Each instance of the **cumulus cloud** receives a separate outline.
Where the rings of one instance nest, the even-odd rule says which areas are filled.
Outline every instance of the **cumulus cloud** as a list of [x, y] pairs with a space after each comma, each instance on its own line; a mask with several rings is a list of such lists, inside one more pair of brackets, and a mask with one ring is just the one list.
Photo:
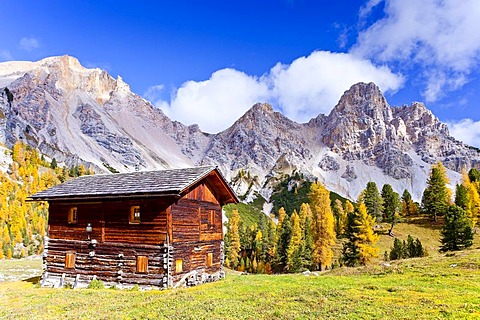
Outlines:
[[480, 121], [474, 121], [471, 119], [462, 119], [464, 120], [453, 122], [448, 122], [449, 129], [452, 136], [468, 145], [474, 146], [476, 147], [480, 147]]
[[217, 71], [207, 80], [198, 82], [194, 81], [188, 81], [172, 94], [171, 102], [160, 99], [164, 89], [162, 85], [149, 88], [144, 96], [165, 112], [170, 117], [186, 124], [198, 123], [204, 132], [217, 132], [227, 128], [256, 102], [269, 102], [276, 108], [281, 110], [283, 114], [296, 121], [301, 122], [307, 121], [321, 113], [327, 114], [335, 105], [344, 91], [354, 84], [360, 82], [375, 82], [385, 92], [394, 91], [400, 88], [403, 83], [402, 76], [394, 74], [386, 67], [382, 66], [378, 67], [366, 60], [355, 57], [349, 54], [318, 51], [306, 57], [298, 58], [289, 65], [277, 63], [271, 70], [260, 77], [248, 75], [240, 71], [232, 69], [224, 69]]
[[[434, 101], [441, 97], [442, 92], [455, 90], [468, 81], [468, 75], [477, 68], [480, 57], [480, 34], [478, 30], [478, 21], [480, 21], [480, 7], [477, 0], [466, 0], [462, 1], [450, 0], [384, 0], [384, 5], [385, 16], [374, 23], [359, 33], [356, 45], [352, 48], [351, 53], [363, 57], [371, 59], [376, 62], [389, 63], [400, 65], [404, 68], [420, 68], [427, 83], [424, 92], [427, 101]], [[382, 1], [370, 0], [360, 11], [359, 16], [366, 16], [372, 9]]]
[[360, 82], [375, 82], [383, 92], [394, 91], [400, 88], [403, 83], [403, 77], [392, 73], [387, 67], [374, 65], [368, 60], [360, 59], [349, 54], [318, 51], [307, 57], [299, 58], [289, 65], [278, 64], [270, 70], [269, 79], [273, 87], [271, 91], [273, 98], [286, 116], [298, 121], [306, 121], [320, 113], [327, 114], [335, 105], [344, 91], [354, 84]]
[[199, 124], [202, 130], [213, 133], [227, 128], [249, 108], [255, 103], [259, 101], [266, 101], [268, 94], [267, 84], [258, 78], [233, 69], [223, 69], [213, 73], [210, 79], [198, 82], [194, 81], [187, 81], [175, 92], [169, 105], [164, 102], [158, 101], [156, 105], [162, 104], [164, 106], [163, 111], [170, 117], [186, 124]]
[[21, 39], [19, 43], [19, 47], [23, 50], [27, 51], [31, 51], [35, 49], [39, 48], [40, 44], [39, 40], [33, 37], [25, 37]]

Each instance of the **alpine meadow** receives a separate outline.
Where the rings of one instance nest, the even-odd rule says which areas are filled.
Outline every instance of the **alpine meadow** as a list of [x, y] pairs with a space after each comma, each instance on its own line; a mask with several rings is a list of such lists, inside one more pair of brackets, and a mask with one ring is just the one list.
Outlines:
[[310, 0], [137, 2], [43, 2], [29, 0], [2, 4], [0, 61], [0, 319], [480, 319], [480, 61], [479, 4], [474, 0], [417, 0], [314, 1]]

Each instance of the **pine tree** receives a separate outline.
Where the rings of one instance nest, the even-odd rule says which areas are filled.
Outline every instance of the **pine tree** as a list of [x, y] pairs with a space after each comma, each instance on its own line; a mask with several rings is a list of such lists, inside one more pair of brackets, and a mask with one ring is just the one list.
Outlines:
[[359, 264], [364, 265], [371, 261], [372, 258], [378, 256], [378, 249], [374, 247], [374, 246], [378, 239], [378, 235], [375, 234], [373, 229], [375, 220], [372, 216], [368, 214], [364, 203], [360, 201], [358, 207], [353, 213], [348, 213], [348, 222], [346, 235], [348, 240], [344, 244], [342, 254], [342, 261], [348, 266], [355, 266]]
[[431, 216], [436, 223], [437, 217], [443, 215], [447, 211], [449, 202], [449, 192], [446, 186], [447, 182], [445, 175], [442, 171], [443, 165], [442, 167], [441, 163], [432, 166], [430, 176], [427, 182], [427, 187], [424, 191], [422, 198], [422, 211]]
[[230, 241], [230, 245], [228, 249], [228, 255], [227, 257], [230, 262], [230, 267], [235, 269], [238, 265], [240, 255], [239, 255], [241, 247], [240, 240], [239, 226], [240, 222], [240, 216], [238, 210], [232, 210], [232, 212], [228, 224], [228, 233]]
[[378, 190], [377, 186], [375, 182], [371, 181], [367, 183], [366, 189], [362, 192], [363, 197], [362, 198], [365, 205], [367, 209], [367, 212], [379, 222], [382, 221], [383, 204], [383, 200]]
[[281, 227], [280, 235], [278, 240], [277, 249], [278, 247], [277, 253], [276, 266], [278, 270], [285, 270], [287, 265], [288, 257], [287, 252], [290, 242], [292, 234], [292, 228], [290, 223], [290, 219], [284, 218]]
[[333, 254], [332, 248], [335, 242], [334, 219], [330, 205], [330, 192], [320, 183], [312, 183], [309, 195], [310, 205], [312, 212], [312, 225], [313, 253], [313, 262], [320, 270], [331, 265]]
[[53, 158], [51, 162], [50, 167], [52, 169], [56, 169], [58, 165], [57, 166], [57, 162], [55, 158]]
[[442, 229], [441, 247], [441, 251], [451, 251], [460, 250], [469, 247], [473, 244], [473, 234], [470, 221], [467, 216], [466, 211], [456, 205], [450, 206], [445, 215], [445, 223]]
[[396, 224], [401, 221], [399, 213], [400, 207], [399, 195], [394, 191], [390, 184], [385, 184], [382, 189], [381, 195], [383, 200], [385, 221], [390, 224], [390, 228], [388, 232], [389, 236], [393, 236], [392, 232], [395, 225]]

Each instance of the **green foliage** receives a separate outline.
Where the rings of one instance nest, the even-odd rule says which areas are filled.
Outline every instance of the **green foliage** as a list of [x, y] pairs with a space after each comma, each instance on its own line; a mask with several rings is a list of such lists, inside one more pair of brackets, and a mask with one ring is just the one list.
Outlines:
[[390, 184], [385, 184], [382, 189], [381, 195], [383, 200], [384, 212], [385, 221], [391, 225], [389, 232], [390, 236], [395, 224], [401, 221], [399, 213], [400, 211], [400, 203], [399, 196], [393, 189]]
[[423, 246], [419, 239], [413, 240], [413, 237], [410, 235], [408, 235], [407, 241], [403, 240], [403, 241], [395, 237], [393, 246], [391, 249], [389, 257], [390, 260], [396, 260], [408, 258], [423, 257], [427, 255], [427, 253], [423, 247]]
[[89, 289], [104, 289], [105, 287], [103, 281], [96, 279], [94, 279], [89, 283], [88, 288]]
[[58, 165], [57, 166], [57, 162], [55, 158], [53, 158], [51, 162], [50, 167], [52, 169], [56, 169]]
[[293, 212], [295, 210], [299, 211], [302, 203], [308, 203], [308, 195], [310, 188], [312, 182], [305, 180], [303, 174], [296, 172], [294, 172], [292, 176], [286, 175], [282, 178], [280, 182], [273, 190], [270, 200], [274, 205], [273, 210], [276, 214], [283, 207], [289, 217]]
[[437, 217], [444, 215], [448, 207], [448, 194], [445, 180], [440, 169], [434, 165], [431, 170], [430, 176], [427, 182], [427, 187], [424, 191], [422, 198], [422, 211], [432, 217], [434, 221], [437, 221]]
[[375, 182], [371, 181], [367, 183], [366, 189], [363, 191], [362, 198], [364, 203], [367, 209], [367, 213], [373, 217], [379, 222], [382, 221], [383, 204], [383, 200], [378, 190], [377, 186]]
[[110, 172], [116, 174], [114, 173], [118, 173], [120, 172], [109, 164], [105, 162], [103, 162], [102, 165], [110, 171]]
[[449, 206], [449, 208], [445, 216], [445, 220], [443, 228], [441, 233], [442, 235], [441, 241], [442, 245], [440, 251], [452, 251], [461, 250], [465, 248], [470, 247], [473, 243], [473, 234], [470, 221], [467, 216], [465, 210], [464, 210], [456, 205]]
[[462, 184], [458, 184], [456, 185], [455, 204], [458, 206], [464, 209], [468, 206], [468, 189]]
[[480, 183], [480, 171], [477, 169], [473, 168], [468, 172], [468, 176], [470, 180], [470, 181], [478, 183]]
[[228, 204], [223, 207], [225, 211], [227, 218], [230, 218], [232, 210], [236, 210], [239, 212], [241, 219], [243, 225], [247, 227], [254, 225], [258, 225], [262, 226], [268, 221], [268, 217], [252, 204], [239, 203], [237, 204]]

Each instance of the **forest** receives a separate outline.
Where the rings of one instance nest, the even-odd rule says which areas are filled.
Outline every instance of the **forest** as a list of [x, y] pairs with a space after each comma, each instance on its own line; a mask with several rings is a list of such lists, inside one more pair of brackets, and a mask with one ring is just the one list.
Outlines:
[[11, 151], [6, 151], [11, 153], [12, 160], [6, 172], [0, 171], [0, 258], [19, 258], [35, 254], [42, 254], [44, 246], [44, 237], [47, 230], [48, 212], [48, 204], [44, 202], [28, 202], [28, 196], [77, 176], [94, 173], [92, 169], [87, 169], [82, 165], [69, 167], [59, 167], [55, 158], [50, 161], [39, 155], [38, 151], [19, 141], [13, 147]]
[[[447, 186], [449, 183], [444, 166], [439, 162], [431, 166], [429, 178], [420, 203], [414, 202], [409, 192], [405, 189], [401, 195], [394, 191], [390, 185], [386, 184], [379, 190], [375, 182], [368, 182], [355, 203], [331, 193], [319, 182], [303, 182], [293, 188], [276, 190], [283, 200], [292, 199], [277, 210], [275, 205], [270, 217], [260, 215], [255, 223], [241, 217], [247, 217], [244, 206], [238, 206], [230, 209], [225, 238], [226, 256], [226, 265], [236, 270], [252, 273], [290, 273], [323, 270], [343, 266], [356, 266], [369, 264], [374, 259], [383, 258], [385, 261], [424, 256], [428, 254], [420, 240], [413, 235], [408, 235], [407, 241], [395, 238], [394, 229], [397, 224], [412, 216], [421, 216], [435, 223], [441, 219], [441, 246], [437, 249], [441, 251], [452, 251], [464, 249], [472, 245], [476, 223], [480, 209], [480, 172], [475, 169], [463, 172], [461, 184], [456, 185], [455, 195]], [[379, 223], [388, 224], [387, 234], [392, 237], [393, 243], [390, 252], [383, 252], [383, 257], [375, 245], [379, 237], [377, 228]], [[341, 245], [341, 254], [334, 260], [334, 247]], [[287, 179], [278, 185], [287, 185], [291, 179]]]

